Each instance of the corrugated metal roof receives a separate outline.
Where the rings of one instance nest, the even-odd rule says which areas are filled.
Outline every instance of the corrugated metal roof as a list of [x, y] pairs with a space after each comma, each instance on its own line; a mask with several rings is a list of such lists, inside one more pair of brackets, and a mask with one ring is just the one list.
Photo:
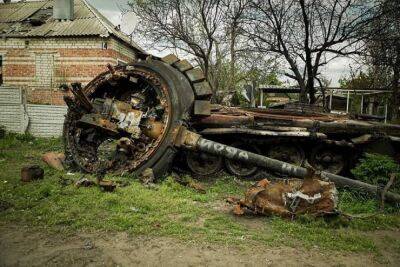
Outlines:
[[33, 14], [39, 10], [39, 8], [35, 7], [33, 7], [25, 6], [17, 10], [13, 13], [7, 18], [6, 17], [6, 22], [19, 22], [24, 20], [28, 18]]
[[[20, 8], [21, 4], [20, 6], [19, 3], [15, 3], [17, 4], [4, 4], [0, 5], [0, 11], [1, 9], [0, 16], [0, 22], [7, 22], [9, 17]], [[16, 6], [13, 6], [14, 5]]]
[[52, 21], [44, 24], [40, 26], [36, 27], [28, 32], [25, 36], [38, 37], [42, 36], [51, 37], [74, 36], [86, 36], [90, 35], [109, 36], [108, 32], [101, 24], [96, 18], [90, 18], [88, 19], [82, 19], [71, 21]]
[[7, 23], [1, 23], [0, 21], [0, 35], [2, 32], [6, 32], [6, 30], [11, 26]]
[[40, 9], [42, 14], [43, 9], [52, 9], [54, 1], [23, 2], [6, 4], [0, 4], [0, 35], [14, 37], [57, 37], [80, 36], [107, 36], [112, 35], [138, 50], [145, 53], [136, 43], [132, 42], [128, 36], [116, 29], [114, 25], [96, 9], [86, 2], [86, 0], [75, 0], [74, 7], [74, 20], [70, 21], [62, 21], [54, 20], [49, 12], [44, 24], [38, 26], [34, 26], [29, 23], [30, 18], [34, 18], [38, 16], [38, 12]]
[[5, 4], [1, 6], [0, 7], [1, 12], [0, 13], [0, 22], [19, 22], [24, 20], [28, 18], [33, 14], [43, 7], [46, 3], [42, 1], [38, 1], [40, 2], [25, 2], [17, 3]]
[[96, 9], [92, 6], [89, 3], [85, 2], [98, 19], [99, 19], [108, 30], [110, 33], [124, 41], [131, 44], [134, 47], [140, 51], [144, 53], [146, 53], [133, 41], [132, 41], [130, 37], [118, 30], [116, 30], [114, 25]]

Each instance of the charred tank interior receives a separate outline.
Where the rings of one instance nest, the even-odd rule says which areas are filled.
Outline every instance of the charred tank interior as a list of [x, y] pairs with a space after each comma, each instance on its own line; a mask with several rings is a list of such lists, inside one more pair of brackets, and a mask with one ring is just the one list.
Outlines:
[[[83, 93], [87, 96], [88, 105], [84, 106], [71, 101], [67, 101], [72, 111], [68, 116], [65, 129], [69, 132], [64, 135], [69, 149], [74, 150], [69, 154], [74, 157], [74, 161], [83, 169], [89, 172], [108, 171], [125, 172], [136, 168], [141, 164], [154, 152], [163, 137], [164, 131], [168, 124], [170, 105], [166, 89], [166, 83], [156, 73], [143, 69], [131, 69], [122, 68], [113, 69], [108, 73], [100, 75], [85, 88]], [[77, 88], [74, 94], [76, 98], [82, 96]]]

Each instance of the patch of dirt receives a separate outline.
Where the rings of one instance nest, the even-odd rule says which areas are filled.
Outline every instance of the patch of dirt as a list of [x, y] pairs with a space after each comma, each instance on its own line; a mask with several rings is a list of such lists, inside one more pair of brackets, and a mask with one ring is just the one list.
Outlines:
[[393, 248], [393, 245], [397, 246], [395, 245], [397, 244], [393, 244], [392, 240], [400, 240], [400, 229], [395, 229], [397, 230], [381, 230], [368, 233], [366, 235], [371, 238], [378, 247], [383, 248], [379, 251], [381, 251], [382, 257], [382, 262], [393, 263], [391, 262], [396, 263], [397, 261], [398, 265], [396, 266], [400, 266], [400, 248], [398, 247]]
[[[344, 253], [322, 253], [317, 250], [307, 250], [300, 248], [296, 249], [287, 247], [265, 248], [250, 248], [243, 250], [215, 245], [199, 245], [192, 242], [186, 243], [170, 238], [131, 236], [123, 232], [115, 233], [79, 233], [68, 236], [64, 236], [60, 234], [52, 234], [20, 226], [0, 226], [0, 266], [132, 266], [136, 265], [145, 266], [273, 266], [379, 266], [372, 255]], [[399, 259], [393, 258], [388, 263], [393, 266], [399, 266]]]

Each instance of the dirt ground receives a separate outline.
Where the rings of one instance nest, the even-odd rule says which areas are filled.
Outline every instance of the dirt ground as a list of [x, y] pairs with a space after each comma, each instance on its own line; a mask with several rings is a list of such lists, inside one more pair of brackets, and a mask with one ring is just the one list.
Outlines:
[[125, 233], [79, 233], [71, 235], [51, 234], [44, 231], [35, 231], [31, 228], [19, 226], [0, 226], [0, 266], [303, 266], [378, 266], [382, 265], [399, 266], [400, 262], [397, 255], [384, 255], [384, 261], [377, 261], [376, 257], [364, 254], [322, 253], [318, 249], [308, 250], [300, 248], [296, 249], [287, 247], [271, 248], [256, 248], [240, 249], [214, 245], [202, 245], [190, 243], [184, 243], [171, 238], [156, 238], [140, 236], [129, 236]]

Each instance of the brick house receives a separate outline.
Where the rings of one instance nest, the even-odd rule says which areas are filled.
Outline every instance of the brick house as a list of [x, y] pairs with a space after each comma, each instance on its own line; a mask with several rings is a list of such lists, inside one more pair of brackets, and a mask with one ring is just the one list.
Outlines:
[[107, 62], [113, 65], [124, 63], [135, 60], [139, 55], [143, 55], [144, 51], [139, 47], [126, 35], [121, 32], [107, 19], [85, 0], [57, 0], [53, 1], [44, 1], [9, 3], [0, 3], [0, 84], [22, 88], [26, 89], [28, 103], [63, 105], [62, 95], [68, 93], [59, 88], [72, 82], [80, 82], [84, 85], [98, 74], [106, 69]]

